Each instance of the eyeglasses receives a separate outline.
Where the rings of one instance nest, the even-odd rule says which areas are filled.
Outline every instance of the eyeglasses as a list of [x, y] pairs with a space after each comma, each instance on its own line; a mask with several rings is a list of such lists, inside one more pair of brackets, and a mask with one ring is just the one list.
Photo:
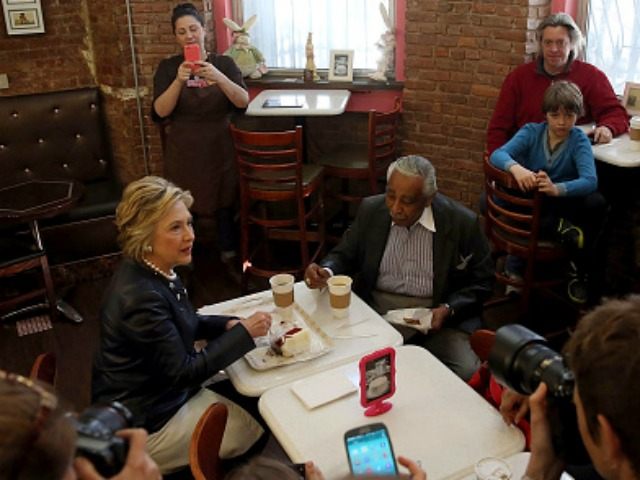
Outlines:
[[39, 405], [29, 433], [22, 449], [23, 454], [19, 461], [15, 462], [13, 468], [14, 473], [20, 471], [30, 449], [36, 443], [51, 412], [55, 410], [58, 404], [58, 399], [55, 395], [36, 383], [30, 379], [17, 374], [11, 373], [0, 369], [0, 380], [8, 383], [12, 385], [19, 385], [36, 393], [39, 398]]

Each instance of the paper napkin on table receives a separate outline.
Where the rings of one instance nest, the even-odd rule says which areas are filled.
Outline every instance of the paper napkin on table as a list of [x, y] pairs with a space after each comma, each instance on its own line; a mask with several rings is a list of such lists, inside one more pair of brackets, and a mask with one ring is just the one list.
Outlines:
[[409, 308], [405, 309], [390, 310], [382, 317], [386, 320], [391, 323], [413, 328], [425, 334], [428, 332], [431, 327], [432, 315], [432, 310], [427, 308]]
[[341, 373], [331, 372], [326, 372], [314, 376], [310, 378], [298, 381], [293, 384], [291, 388], [295, 395], [300, 399], [307, 409], [312, 409], [343, 397], [357, 390], [357, 388], [348, 377]]

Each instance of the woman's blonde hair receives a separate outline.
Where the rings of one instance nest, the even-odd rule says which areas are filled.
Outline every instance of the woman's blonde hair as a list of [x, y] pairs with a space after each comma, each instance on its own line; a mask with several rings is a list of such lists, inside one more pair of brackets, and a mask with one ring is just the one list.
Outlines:
[[118, 240], [125, 255], [138, 261], [142, 260], [144, 253], [148, 251], [155, 228], [159, 221], [176, 202], [182, 201], [188, 209], [193, 203], [193, 198], [189, 191], [183, 190], [167, 180], [156, 176], [146, 176], [129, 184], [125, 189], [121, 200], [116, 210], [116, 217], [115, 222], [119, 231]]
[[0, 447], [0, 478], [56, 480], [63, 478], [71, 463], [75, 449], [76, 435], [75, 429], [71, 423], [64, 415], [65, 411], [61, 408], [56, 397], [46, 385], [0, 370]]

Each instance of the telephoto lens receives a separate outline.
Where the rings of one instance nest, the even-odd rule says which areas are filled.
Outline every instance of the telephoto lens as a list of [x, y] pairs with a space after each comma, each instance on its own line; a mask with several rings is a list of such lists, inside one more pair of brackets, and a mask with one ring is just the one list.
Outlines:
[[98, 405], [90, 406], [77, 417], [70, 417], [75, 426], [77, 434], [76, 449], [76, 456], [81, 456], [87, 458], [104, 478], [112, 476], [121, 471], [125, 463], [128, 450], [128, 443], [123, 439], [115, 435], [117, 431], [130, 427], [132, 422], [132, 414], [125, 406], [118, 402], [113, 402], [108, 405]]
[[566, 365], [562, 356], [547, 346], [547, 342], [544, 338], [521, 325], [513, 324], [502, 327], [497, 330], [494, 345], [489, 356], [489, 365], [490, 369], [499, 382], [524, 395], [529, 395], [535, 391], [541, 381], [547, 385], [549, 394], [554, 397], [570, 399], [573, 393], [574, 381], [573, 374]]

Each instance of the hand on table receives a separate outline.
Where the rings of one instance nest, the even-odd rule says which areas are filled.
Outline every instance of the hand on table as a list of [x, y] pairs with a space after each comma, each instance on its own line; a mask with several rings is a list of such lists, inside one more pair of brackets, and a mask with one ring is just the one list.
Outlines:
[[602, 144], [609, 143], [613, 139], [613, 135], [611, 131], [608, 127], [604, 126], [598, 126], [593, 131], [593, 139], [596, 144]]
[[450, 311], [448, 307], [444, 305], [439, 306], [432, 309], [432, 317], [430, 331], [438, 331], [444, 326], [445, 320], [449, 317]]
[[313, 461], [306, 461], [305, 464], [305, 480], [324, 480], [324, 476], [318, 467], [314, 465]]
[[329, 272], [324, 268], [315, 263], [311, 263], [307, 268], [305, 272], [305, 282], [307, 286], [312, 289], [327, 287], [327, 279], [331, 276]]
[[409, 470], [411, 480], [427, 480], [427, 476], [425, 471], [421, 467], [418, 462], [416, 462], [406, 457], [402, 456], [398, 456], [397, 460], [399, 464], [403, 466]]
[[[122, 470], [115, 476], [110, 478], [113, 480], [157, 480], [162, 478], [158, 467], [148, 454], [146, 450], [147, 432], [143, 429], [125, 429], [117, 432], [117, 435], [128, 440], [129, 446], [126, 462]], [[80, 457], [75, 459], [74, 464], [74, 469], [77, 475], [80, 480], [104, 480], [102, 476], [97, 472], [89, 460]]]

